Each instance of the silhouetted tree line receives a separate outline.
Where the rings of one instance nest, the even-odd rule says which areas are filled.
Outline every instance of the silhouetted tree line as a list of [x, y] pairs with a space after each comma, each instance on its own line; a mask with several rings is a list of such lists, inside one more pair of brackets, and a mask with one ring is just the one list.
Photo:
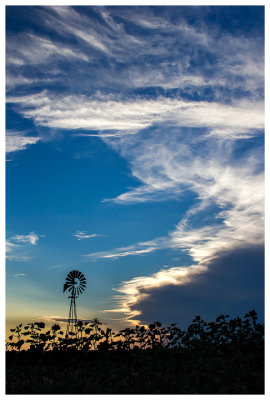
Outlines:
[[[207, 322], [197, 315], [186, 330], [182, 330], [174, 323], [164, 328], [160, 322], [155, 322], [147, 326], [137, 326], [123, 329], [116, 333], [96, 319], [88, 322], [78, 321], [78, 334], [67, 337], [58, 324], [54, 324], [46, 331], [44, 322], [35, 322], [13, 328], [6, 344], [7, 353], [7, 393], [19, 394], [28, 393], [85, 394], [89, 393], [104, 394], [168, 394], [216, 394], [262, 394], [264, 390], [264, 325], [257, 322], [257, 313], [253, 309], [242, 318], [238, 317], [230, 319], [228, 315], [219, 315], [214, 322]], [[23, 350], [24, 344], [28, 344], [28, 350]]]

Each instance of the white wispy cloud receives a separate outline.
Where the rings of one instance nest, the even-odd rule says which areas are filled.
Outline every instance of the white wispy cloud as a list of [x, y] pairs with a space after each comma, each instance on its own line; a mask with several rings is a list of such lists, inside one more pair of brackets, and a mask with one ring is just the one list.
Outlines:
[[98, 259], [100, 258], [107, 259], [116, 259], [120, 257], [133, 256], [146, 254], [169, 247], [167, 238], [157, 238], [150, 241], [143, 242], [139, 242], [133, 245], [122, 247], [109, 251], [90, 253], [84, 256], [94, 259]]
[[6, 258], [10, 261], [28, 261], [32, 258], [29, 254], [29, 247], [26, 245], [37, 245], [38, 241], [39, 241], [40, 237], [44, 237], [44, 235], [39, 235], [39, 236], [35, 233], [33, 232], [28, 233], [30, 234], [24, 235], [18, 234], [13, 236], [9, 236], [8, 240], [6, 240]]
[[[260, 245], [264, 243], [264, 184], [263, 159], [259, 157], [263, 149], [254, 150], [237, 159], [233, 158], [234, 146], [234, 141], [229, 143], [203, 136], [199, 139], [195, 136], [195, 154], [193, 146], [195, 133], [189, 135], [189, 144], [176, 141], [168, 135], [163, 139], [155, 134], [155, 140], [149, 139], [143, 143], [142, 147], [136, 148], [129, 160], [134, 175], [138, 177], [142, 183], [145, 190], [135, 190], [120, 198], [121, 202], [154, 200], [156, 186], [159, 190], [164, 187], [168, 197], [168, 192], [176, 195], [180, 193], [184, 194], [186, 190], [191, 190], [197, 198], [196, 204], [187, 211], [175, 228], [169, 233], [167, 238], [163, 238], [163, 248], [171, 248], [177, 251], [189, 254], [194, 262], [193, 266], [186, 268], [184, 276], [188, 279], [195, 279], [198, 274], [206, 269], [210, 262], [222, 252], [229, 251], [249, 245]], [[162, 271], [161, 275], [154, 274], [148, 277], [142, 276], [122, 283], [116, 290], [122, 295], [114, 297], [118, 305], [115, 310], [123, 309], [131, 323], [138, 323], [140, 312], [136, 305], [146, 296], [144, 282], [153, 287], [160, 287], [168, 285], [172, 276], [176, 275], [181, 277], [182, 267], [172, 267]], [[137, 245], [129, 247], [133, 249], [121, 252], [121, 256], [135, 255]], [[118, 249], [104, 255], [113, 256], [119, 255]], [[159, 246], [148, 247], [149, 252], [158, 250]], [[205, 140], [208, 150], [204, 146], [198, 151], [198, 144], [202, 145]], [[125, 142], [124, 156], [129, 146]], [[177, 285], [182, 283], [182, 279], [176, 279]], [[152, 189], [152, 198], [148, 197]]]
[[[185, 89], [188, 93], [196, 93], [200, 95], [203, 88], [211, 88], [216, 99], [222, 100], [228, 90], [235, 90], [238, 98], [240, 90], [244, 90], [254, 97], [260, 97], [264, 86], [263, 47], [261, 40], [250, 35], [248, 37], [233, 35], [226, 32], [220, 32], [208, 27], [205, 23], [189, 25], [178, 8], [175, 8], [174, 22], [169, 13], [165, 13], [162, 18], [155, 16], [149, 7], [136, 7], [107, 9], [98, 7], [92, 7], [94, 17], [68, 6], [58, 7], [37, 8], [35, 11], [43, 28], [58, 35], [53, 42], [48, 34], [43, 36], [23, 31], [17, 35], [7, 35], [7, 63], [12, 66], [13, 74], [25, 75], [25, 79], [29, 79], [29, 74], [24, 74], [22, 65], [39, 65], [39, 73], [35, 74], [41, 82], [62, 59], [71, 64], [77, 62], [74, 75], [68, 68], [68, 73], [72, 75], [73, 87], [87, 87], [89, 92], [98, 85], [107, 89], [132, 88], [150, 86]], [[129, 28], [130, 23], [146, 28], [146, 32], [136, 28], [131, 35]], [[59, 82], [66, 83], [66, 74], [63, 70], [58, 73]], [[79, 66], [81, 61], [88, 64], [87, 72]], [[103, 56], [110, 62], [105, 66]], [[123, 64], [125, 68], [116, 68]], [[71, 87], [71, 81], [67, 84]], [[71, 42], [66, 40], [72, 38]]]
[[[37, 319], [40, 319], [38, 320], [46, 321], [50, 323], [50, 322], [54, 323], [53, 322], [63, 323], [66, 324], [68, 322], [68, 318], [66, 317], [59, 316], [55, 315], [45, 315], [47, 316], [43, 316]], [[92, 320], [86, 319], [80, 319], [80, 321], [85, 322], [92, 322]]]
[[[50, 70], [50, 73], [51, 77], [32, 77], [30, 78], [25, 76], [20, 72], [16, 73], [12, 73], [8, 70], [7, 74], [6, 75], [6, 84], [7, 92], [12, 89], [16, 88], [17, 89], [20, 87], [26, 86], [31, 87], [36, 84], [38, 85], [43, 84], [49, 84], [55, 82], [57, 78], [54, 73], [54, 71]], [[59, 74], [59, 71], [56, 73]]]
[[[60, 103], [43, 93], [35, 97], [31, 96], [24, 98], [24, 102], [28, 107], [26, 116], [34, 118], [37, 124], [55, 127], [98, 129], [118, 129], [114, 136], [101, 137], [128, 161], [133, 175], [141, 184], [135, 189], [118, 196], [114, 201], [122, 203], [154, 200], [183, 195], [187, 189], [192, 191], [200, 201], [216, 205], [219, 209], [208, 224], [195, 229], [188, 222], [190, 218], [199, 215], [199, 207], [184, 218], [163, 243], [164, 247], [187, 252], [198, 265], [184, 271], [186, 279], [191, 279], [207, 265], [207, 261], [220, 251], [233, 248], [244, 243], [263, 243], [263, 176], [260, 158], [251, 153], [237, 160], [233, 156], [235, 140], [244, 140], [261, 133], [264, 126], [264, 108], [263, 103], [244, 101], [229, 105], [205, 102], [191, 102], [167, 99], [130, 101], [126, 102], [91, 100], [81, 97], [79, 102], [77, 97], [70, 97]], [[122, 293], [120, 310], [126, 310], [129, 320], [139, 322], [133, 318], [140, 313], [135, 306], [145, 294], [143, 281], [147, 281], [146, 277], [138, 277], [131, 281], [123, 283], [117, 290]], [[113, 259], [121, 257], [148, 254], [161, 248], [161, 244], [138, 244], [109, 251], [89, 254], [88, 257], [95, 258]], [[174, 275], [183, 276], [181, 266], [164, 270], [158, 277], [154, 275], [149, 277], [148, 284], [161, 287], [168, 284]], [[80, 104], [76, 119], [70, 119], [70, 110]], [[151, 134], [145, 134], [145, 129], [160, 124], [159, 129], [155, 128]], [[223, 221], [218, 224], [214, 223], [217, 218]], [[181, 278], [173, 281], [181, 284]], [[106, 114], [106, 120], [103, 119], [102, 112]], [[11, 101], [21, 102], [20, 98]]]
[[22, 150], [26, 149], [27, 146], [37, 143], [40, 139], [37, 137], [25, 136], [23, 132], [8, 130], [6, 133], [6, 153], [8, 153]]
[[7, 260], [11, 261], [20, 262], [25, 262], [31, 260], [32, 257], [26, 255], [20, 254], [9, 254], [6, 256]]
[[16, 244], [13, 243], [8, 240], [6, 242], [6, 252], [8, 253], [12, 251], [14, 249], [20, 247], [20, 245]]
[[48, 269], [54, 269], [63, 268], [64, 266], [64, 264], [56, 264], [54, 265], [48, 266]]
[[27, 235], [16, 235], [11, 237], [10, 239], [15, 241], [17, 242], [24, 243], [28, 243], [34, 245], [36, 245], [38, 241], [40, 236], [39, 236], [33, 232], [31, 232]]
[[48, 38], [42, 37], [35, 34], [25, 33], [23, 36], [19, 35], [17, 36], [9, 37], [7, 44], [7, 55], [6, 59], [7, 65], [12, 65], [14, 64], [19, 66], [24, 65], [44, 64], [49, 59], [56, 56], [59, 58], [72, 58], [81, 59], [85, 61], [89, 61], [87, 56], [75, 48], [68, 47], [61, 43], [53, 42]]
[[157, 250], [157, 247], [151, 247], [138, 249], [136, 246], [130, 246], [126, 247], [120, 248], [113, 250], [115, 251], [109, 251], [103, 252], [91, 253], [85, 256], [88, 257], [94, 258], [115, 259], [121, 257], [123, 257], [133, 255], [139, 255], [149, 253], [154, 251]]
[[88, 239], [98, 237], [102, 235], [98, 234], [88, 234], [87, 232], [83, 231], [76, 231], [76, 233], [72, 235], [78, 239], [76, 240]]
[[21, 245], [15, 244], [10, 241], [11, 240], [6, 240], [6, 259], [10, 261], [26, 261], [30, 260], [31, 257], [27, 256], [23, 250]]
[[45, 91], [38, 94], [18, 97], [12, 96], [7, 98], [8, 102], [19, 105], [20, 112], [27, 118], [32, 118], [37, 125], [63, 129], [83, 129], [103, 131], [110, 130], [130, 132], [138, 131], [159, 124], [166, 122], [183, 127], [207, 127], [219, 129], [219, 135], [226, 137], [228, 129], [230, 137], [233, 128], [235, 135], [242, 130], [248, 132], [264, 128], [264, 106], [263, 102], [242, 101], [233, 105], [226, 105], [213, 102], [197, 101], [185, 101], [176, 99], [162, 98], [155, 100], [138, 99], [126, 101], [115, 101], [111, 100], [105, 101], [92, 99], [85, 96], [72, 95], [65, 98], [51, 95]]
[[63, 317], [56, 315], [46, 315], [39, 318], [39, 319], [43, 321], [43, 320], [49, 322], [61, 322], [59, 323], [63, 322], [64, 323], [68, 322], [68, 318], [67, 317]]
[[[111, 139], [107, 137], [106, 142], [128, 160], [133, 175], [140, 183], [138, 187], [117, 197], [114, 201], [121, 203], [153, 201], [173, 197], [185, 196], [186, 191], [193, 193], [196, 202], [181, 218], [176, 227], [160, 243], [153, 240], [140, 246], [135, 245], [113, 250], [109, 252], [97, 253], [94, 257], [113, 258], [140, 254], [140, 250], [146, 254], [164, 248], [169, 248], [191, 255], [194, 264], [186, 269], [184, 276], [188, 279], [195, 279], [200, 272], [206, 270], [210, 261], [220, 253], [248, 245], [261, 245], [264, 241], [264, 172], [263, 149], [260, 144], [235, 155], [235, 149], [249, 139], [250, 135], [262, 134], [255, 122], [255, 127], [230, 128], [226, 131], [227, 137], [223, 134], [213, 134], [213, 129], [179, 128], [164, 125], [150, 132]], [[154, 274], [148, 277], [142, 276], [122, 283], [116, 290], [122, 295], [115, 297], [117, 304], [115, 310], [125, 312], [131, 323], [139, 323], [140, 309], [135, 306], [146, 296], [144, 282], [153, 287], [160, 287], [168, 285], [172, 276], [176, 275], [182, 277], [182, 267], [163, 268], [161, 275]], [[180, 284], [183, 278], [174, 280]]]

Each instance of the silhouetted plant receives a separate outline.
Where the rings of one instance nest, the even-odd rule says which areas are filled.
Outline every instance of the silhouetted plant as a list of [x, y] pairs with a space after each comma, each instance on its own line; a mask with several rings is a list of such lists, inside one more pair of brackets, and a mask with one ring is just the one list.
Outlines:
[[182, 339], [185, 334], [186, 333], [176, 326], [177, 325], [176, 323], [172, 323], [168, 328], [168, 347], [170, 348], [181, 347], [182, 341]]
[[135, 342], [139, 344], [139, 348], [141, 349], [145, 349], [146, 345], [147, 330], [146, 330], [145, 326], [142, 326], [136, 325], [135, 330]]
[[91, 341], [91, 345], [93, 342], [93, 348], [96, 349], [97, 349], [98, 342], [100, 341], [102, 337], [101, 330], [100, 326], [102, 326], [102, 323], [96, 318], [95, 318], [91, 321], [90, 326], [92, 328], [93, 332], [90, 336]]
[[[7, 344], [7, 393], [32, 393], [85, 394], [89, 393], [110, 394], [174, 394], [262, 394], [264, 378], [264, 325], [257, 322], [257, 313], [252, 309], [243, 319], [237, 317], [229, 320], [227, 315], [219, 315], [214, 322], [205, 322], [200, 316], [196, 316], [186, 330], [182, 330], [174, 323], [165, 328], [158, 321], [149, 325], [123, 329], [116, 334], [97, 319], [87, 322], [78, 322], [78, 335], [65, 336], [56, 323], [46, 332], [44, 323], [31, 323], [26, 325], [23, 332], [21, 324], [11, 331]], [[27, 343], [31, 351], [21, 352], [24, 334], [28, 338]], [[39, 351], [43, 351], [42, 359]]]
[[126, 328], [121, 330], [120, 330], [118, 334], [114, 335], [117, 337], [123, 337], [124, 340], [123, 341], [121, 345], [118, 341], [118, 343], [119, 347], [125, 350], [130, 350], [136, 341], [134, 338], [135, 330], [131, 328]]
[[[20, 351], [24, 343], [30, 344], [30, 349], [49, 350], [61, 350], [74, 349], [87, 351], [92, 350], [115, 350], [119, 349], [130, 350], [136, 347], [141, 349], [170, 348], [187, 348], [192, 349], [226, 345], [230, 343], [233, 344], [256, 343], [260, 344], [264, 337], [264, 328], [263, 324], [257, 323], [257, 314], [254, 309], [245, 315], [243, 320], [238, 317], [228, 320], [228, 315], [220, 314], [214, 322], [205, 322], [200, 316], [196, 316], [188, 327], [186, 331], [181, 330], [175, 322], [168, 327], [163, 327], [159, 321], [149, 324], [148, 328], [138, 325], [134, 328], [127, 328], [120, 330], [116, 335], [110, 328], [102, 329], [102, 323], [96, 318], [91, 321], [87, 322], [78, 321], [78, 336], [74, 333], [70, 332], [68, 337], [64, 336], [63, 332], [58, 324], [53, 324], [48, 332], [41, 332], [45, 325], [43, 322], [36, 322], [27, 324], [22, 332], [22, 323], [10, 330], [13, 334], [8, 337], [6, 348]], [[22, 340], [22, 336], [28, 336], [26, 342]]]
[[51, 342], [51, 349], [54, 350], [58, 349], [59, 346], [57, 332], [61, 332], [62, 334], [60, 326], [57, 324], [53, 324], [49, 331], [47, 332]]
[[158, 321], [157, 321], [152, 324], [150, 324], [148, 330], [147, 329], [148, 339], [146, 343], [150, 348], [163, 347], [168, 347], [169, 333], [169, 329], [167, 328], [162, 327], [162, 324]]
[[[20, 324], [13, 329], [10, 329], [11, 332], [15, 332], [14, 333], [17, 340], [16, 342], [8, 342], [8, 347], [9, 345], [12, 349], [16, 348], [19, 352], [20, 351], [23, 344], [24, 344], [24, 340], [22, 338], [21, 340], [22, 330], [22, 324]], [[12, 336], [9, 336], [9, 340], [12, 340], [14, 336], [14, 335], [10, 335]]]
[[40, 336], [39, 332], [45, 327], [45, 323], [43, 322], [33, 322], [35, 323], [31, 323], [27, 324], [24, 328], [25, 332], [21, 333], [25, 336], [29, 336], [29, 339], [26, 340], [26, 343], [30, 343], [30, 350], [43, 350], [44, 345], [43, 347], [44, 340], [41, 340], [44, 338], [40, 338]]

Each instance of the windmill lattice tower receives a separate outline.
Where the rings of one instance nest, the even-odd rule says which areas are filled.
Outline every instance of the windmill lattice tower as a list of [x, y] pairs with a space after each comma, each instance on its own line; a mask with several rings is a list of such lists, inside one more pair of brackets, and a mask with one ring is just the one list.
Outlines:
[[67, 290], [71, 293], [70, 297], [70, 305], [69, 314], [66, 332], [66, 336], [70, 336], [70, 332], [71, 333], [75, 334], [77, 338], [78, 333], [77, 318], [76, 303], [76, 299], [84, 290], [86, 286], [86, 278], [79, 270], [74, 270], [67, 274], [65, 285], [64, 283], [63, 293]]

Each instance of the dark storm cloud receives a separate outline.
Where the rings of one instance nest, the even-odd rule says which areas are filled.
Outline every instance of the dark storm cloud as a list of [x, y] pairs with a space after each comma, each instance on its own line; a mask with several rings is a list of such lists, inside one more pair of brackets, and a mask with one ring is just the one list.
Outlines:
[[225, 313], [231, 316], [241, 316], [245, 313], [254, 308], [258, 313], [260, 320], [263, 320], [264, 314], [264, 246], [256, 246], [245, 248], [237, 249], [231, 252], [224, 253], [209, 263], [209, 270], [198, 275], [190, 282], [183, 285], [169, 285], [161, 287], [146, 289], [141, 294], [147, 294], [151, 296], [142, 297], [131, 309], [131, 311], [139, 310], [142, 314], [138, 317], [142, 323], [148, 323], [158, 320], [165, 324], [176, 322], [183, 328], [188, 326], [195, 315], [199, 315], [207, 321], [213, 320], [221, 313]]

